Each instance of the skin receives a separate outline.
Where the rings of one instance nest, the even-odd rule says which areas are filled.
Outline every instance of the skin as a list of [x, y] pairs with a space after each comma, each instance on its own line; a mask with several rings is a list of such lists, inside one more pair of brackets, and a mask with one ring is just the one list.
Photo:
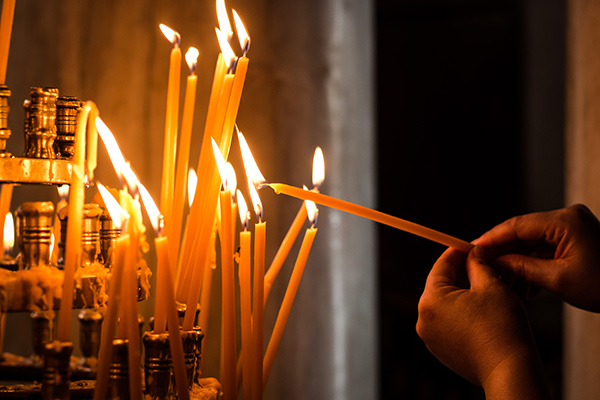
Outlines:
[[[447, 250], [434, 265], [428, 277], [424, 291], [419, 303], [419, 316], [417, 324], [417, 332], [432, 353], [444, 364], [465, 378], [485, 389], [487, 399], [549, 399], [538, 354], [531, 333], [525, 311], [517, 296], [498, 278], [498, 274], [485, 262], [486, 256], [482, 248], [477, 247], [467, 257], [461, 252], [451, 249]], [[465, 273], [468, 283], [460, 282]]]
[[600, 223], [587, 207], [579, 204], [563, 209], [547, 212], [529, 214], [512, 218], [495, 227], [473, 242], [483, 247], [495, 257], [494, 266], [504, 274], [510, 274], [526, 282], [550, 290], [566, 302], [576, 307], [593, 312], [600, 312]]
[[432, 268], [419, 304], [419, 318], [417, 324], [417, 332], [432, 353], [443, 363], [468, 380], [483, 387], [488, 399], [545, 399], [549, 397], [537, 351], [531, 333], [526, 314], [518, 298], [503, 281], [521, 280], [532, 286], [549, 290], [571, 305], [593, 312], [600, 312], [600, 222], [587, 207], [579, 204], [563, 209], [514, 217], [498, 225], [473, 242], [477, 247], [467, 256], [453, 249], [447, 250]]

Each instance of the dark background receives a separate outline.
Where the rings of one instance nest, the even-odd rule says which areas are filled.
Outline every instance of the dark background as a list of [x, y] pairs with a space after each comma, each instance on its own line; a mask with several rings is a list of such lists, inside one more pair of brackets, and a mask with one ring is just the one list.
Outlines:
[[[377, 92], [379, 209], [470, 241], [503, 220], [517, 214], [563, 207], [564, 52], [566, 7], [563, 0], [541, 1], [433, 1], [378, 0], [376, 4], [377, 66]], [[429, 269], [444, 249], [439, 245], [384, 226], [379, 226], [380, 277], [380, 398], [433, 399], [483, 399], [483, 392], [447, 369], [430, 354], [415, 332], [417, 305]], [[526, 303], [554, 397], [560, 399], [561, 325], [561, 303], [549, 294], [543, 292], [538, 298]], [[385, 185], [390, 176], [394, 187]]]

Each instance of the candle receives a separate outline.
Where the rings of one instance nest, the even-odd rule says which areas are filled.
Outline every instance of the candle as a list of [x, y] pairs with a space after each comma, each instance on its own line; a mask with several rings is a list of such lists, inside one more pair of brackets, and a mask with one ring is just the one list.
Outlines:
[[75, 139], [75, 147], [72, 165], [72, 175], [70, 187], [68, 211], [67, 234], [65, 251], [63, 294], [60, 305], [58, 320], [57, 339], [63, 342], [69, 341], [70, 335], [70, 327], [73, 299], [74, 277], [81, 250], [82, 219], [84, 199], [84, 184], [85, 174], [84, 167], [86, 143], [85, 131], [88, 127], [88, 136], [95, 135], [95, 122], [98, 111], [94, 103], [87, 101], [79, 114]]
[[234, 19], [238, 36], [243, 53], [242, 57], [237, 61], [233, 85], [225, 119], [223, 124], [220, 143], [220, 148], [223, 154], [228, 154], [234, 127], [238, 111], [246, 75], [249, 61], [247, 55], [250, 45], [250, 38], [242, 22], [237, 13], [233, 10]]
[[222, 378], [225, 397], [236, 398], [236, 360], [237, 356], [236, 347], [235, 306], [235, 294], [233, 253], [232, 208], [232, 200], [231, 183], [236, 179], [228, 175], [229, 169], [216, 143], [213, 138], [212, 145], [217, 165], [222, 181], [224, 189], [220, 193], [219, 197], [220, 205], [220, 227], [219, 231], [221, 248], [222, 286], [223, 330], [222, 334], [223, 364], [223, 374]]
[[262, 398], [263, 345], [264, 277], [265, 258], [266, 224], [263, 220], [263, 209], [261, 201], [255, 186], [266, 182], [256, 163], [243, 134], [238, 131], [238, 136], [244, 167], [248, 181], [248, 186], [258, 221], [255, 225], [255, 231], [253, 293], [253, 308], [252, 317], [253, 323], [252, 334], [253, 350], [251, 353], [253, 361], [253, 369], [254, 373], [252, 379], [253, 396], [256, 400]]
[[[206, 249], [210, 241], [210, 236], [215, 215], [219, 188], [219, 180], [211, 152], [209, 143], [212, 137], [211, 133], [215, 131], [215, 127], [221, 127], [225, 114], [233, 81], [233, 74], [225, 74], [221, 90], [214, 112], [214, 124], [211, 130], [205, 132], [197, 171], [204, 171], [199, 176], [198, 185], [196, 189], [195, 201], [190, 210], [189, 223], [185, 228], [193, 233], [186, 235], [186, 241], [183, 248], [183, 257], [190, 257], [193, 246], [204, 250], [200, 252], [200, 257], [193, 261], [196, 266], [192, 271], [192, 277], [186, 303], [187, 307], [183, 325], [184, 329], [188, 330], [192, 329], [195, 313], [195, 309], [201, 289], [203, 273], [202, 268], [206, 265], [208, 253]], [[227, 42], [223, 40], [217, 29], [220, 45], [229, 69], [232, 67], [235, 57]], [[185, 265], [186, 259], [181, 264]]]
[[169, 240], [171, 248], [170, 251], [170, 264], [172, 268], [176, 267], [180, 243], [186, 187], [186, 179], [188, 172], [190, 141], [191, 142], [193, 119], [195, 104], [197, 77], [194, 71], [196, 67], [198, 55], [198, 51], [195, 47], [190, 47], [185, 56], [188, 66], [190, 70], [190, 74], [187, 79], [183, 114], [181, 134], [176, 170], [175, 187], [172, 212], [171, 225]]
[[61, 223], [59, 217], [59, 213], [61, 209], [68, 205], [66, 199], [68, 197], [69, 189], [69, 185], [63, 185], [56, 187], [59, 195], [59, 201], [56, 206], [54, 220], [53, 229], [53, 233], [54, 243], [52, 248], [51, 259], [51, 265], [58, 265], [58, 253], [59, 253], [57, 244], [60, 240], [61, 236]]
[[169, 337], [177, 393], [178, 398], [185, 400], [189, 400], [189, 393], [187, 383], [187, 378], [182, 341], [179, 326], [179, 319], [177, 314], [171, 269], [168, 264], [169, 260], [168, 255], [168, 242], [167, 237], [163, 236], [155, 238], [155, 244], [159, 263], [165, 264], [161, 268], [164, 272], [164, 287], [165, 293], [167, 314]]
[[378, 222], [422, 237], [467, 253], [475, 246], [470, 243], [412, 222], [395, 217], [366, 207], [311, 191], [303, 190], [299, 188], [279, 183], [267, 184], [278, 194], [284, 194], [301, 199], [314, 201], [315, 203], [340, 210]]
[[[265, 287], [263, 300], [265, 305], [273, 283], [280, 271], [307, 217], [307, 212], [304, 202], [303, 202], [295, 218], [279, 248], [265, 276], [264, 283]], [[318, 189], [323, 182], [325, 177], [325, 168], [323, 152], [320, 147], [316, 147], [313, 158], [312, 181], [314, 191], [318, 191]]]
[[[175, 300], [175, 296], [173, 284], [172, 271], [169, 265], [169, 246], [167, 237], [163, 235], [163, 217], [157, 207], [149, 193], [143, 184], [138, 184], [140, 194], [145, 208], [154, 229], [158, 236], [155, 240], [155, 244], [158, 264], [157, 268], [158, 272], [157, 281], [163, 281], [161, 285], [157, 287], [157, 302], [161, 302], [162, 308], [166, 314], [170, 345], [178, 397], [187, 400], [189, 396], [183, 349]], [[155, 316], [155, 328], [154, 332], [157, 333], [157, 321]], [[159, 300], [159, 290], [161, 299]]]
[[[109, 289], [109, 298], [102, 327], [97, 369], [95, 390], [94, 391], [94, 400], [104, 400], [106, 397], [106, 390], [108, 383], [109, 370], [112, 353], [112, 341], [115, 332], [121, 299], [121, 295], [123, 272], [125, 267], [127, 250], [130, 246], [130, 239], [128, 234], [122, 234], [115, 242], [113, 267], [111, 273]], [[122, 229], [127, 222], [129, 216], [119, 205], [113, 196], [102, 184], [98, 183], [98, 188], [108, 212], [117, 228]]]
[[171, 210], [173, 198], [175, 161], [178, 123], [180, 78], [181, 62], [181, 51], [179, 46], [181, 38], [180, 34], [163, 24], [160, 24], [160, 28], [165, 36], [171, 43], [173, 47], [171, 51], [168, 83], [166, 113], [165, 126], [165, 133], [162, 180], [161, 191], [161, 207], [167, 225], [167, 232], [170, 232], [171, 220]]
[[253, 359], [252, 354], [253, 350], [252, 337], [252, 322], [251, 277], [251, 232], [247, 230], [249, 215], [245, 201], [239, 189], [236, 196], [239, 204], [239, 212], [243, 230], [240, 234], [239, 263], [240, 306], [241, 333], [242, 335], [242, 363], [243, 385], [244, 399], [253, 399], [252, 385], [253, 381]]
[[[215, 245], [217, 233], [217, 224], [215, 220], [210, 241], [209, 250], [210, 254], [209, 259], [205, 267], [205, 275], [202, 284], [202, 289], [200, 303], [200, 319], [199, 323], [206, 336], [202, 341], [202, 350], [201, 354], [206, 354], [205, 349], [206, 349], [207, 337], [210, 341], [210, 336], [208, 335], [209, 329], [209, 324], [210, 302], [213, 275], [216, 268], [216, 249]], [[202, 372], [205, 358], [202, 356], [200, 369]]]
[[[12, 197], [13, 190], [14, 184], [2, 184], [0, 191], [0, 217], [4, 218], [10, 212], [10, 208]], [[0, 243], [4, 243], [4, 238], [2, 235]], [[4, 235], [2, 231], [0, 234]]]
[[307, 229], [287, 287], [267, 349], [264, 359], [263, 373], [262, 380], [263, 387], [266, 386], [282, 336], [303, 273], [309, 253], [317, 231], [314, 225], [317, 215], [317, 211], [313, 204], [306, 202], [306, 208], [310, 209], [309, 214], [313, 225]]
[[15, 0], [3, 0], [2, 12], [0, 22], [0, 84], [5, 84], [6, 80], [6, 75], [12, 29], [15, 4]]

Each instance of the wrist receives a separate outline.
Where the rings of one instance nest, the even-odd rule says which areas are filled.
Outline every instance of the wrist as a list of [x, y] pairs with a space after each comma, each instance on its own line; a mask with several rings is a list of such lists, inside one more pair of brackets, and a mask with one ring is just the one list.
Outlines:
[[546, 381], [540, 359], [535, 346], [531, 346], [516, 351], [496, 366], [482, 384], [486, 395], [486, 399], [491, 400], [526, 400], [545, 400], [550, 398]]

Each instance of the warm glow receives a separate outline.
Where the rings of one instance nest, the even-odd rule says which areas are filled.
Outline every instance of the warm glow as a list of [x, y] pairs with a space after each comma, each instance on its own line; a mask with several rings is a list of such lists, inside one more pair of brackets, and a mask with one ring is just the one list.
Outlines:
[[[51, 236], [50, 250], [50, 254], [53, 254], [55, 250], [55, 246], [56, 242], [54, 233], [52, 233]], [[5, 254], [7, 254], [11, 252], [9, 251], [7, 252], [5, 247]]]
[[150, 221], [154, 229], [157, 234], [161, 234], [164, 226], [164, 222], [163, 217], [150, 194], [143, 184], [139, 181], [138, 186], [142, 202], [146, 211]]
[[222, 184], [225, 189], [226, 183], [227, 174], [226, 165], [226, 161], [222, 155], [220, 150], [214, 139], [215, 138], [211, 138], [212, 148], [213, 148], [213, 152], [219, 173], [222, 183]]
[[247, 143], [243, 134], [239, 130], [237, 131], [243, 162], [247, 177], [252, 182], [254, 186], [259, 186], [266, 183], [266, 181], [264, 177], [260, 171], [256, 163]]
[[69, 194], [69, 190], [70, 186], [66, 184], [58, 186], [57, 185], [57, 190], [60, 200], [65, 200], [67, 199]]
[[317, 147], [315, 151], [313, 160], [312, 181], [313, 185], [317, 190], [323, 182], [325, 177], [325, 169], [324, 158], [323, 153], [320, 147]]
[[263, 210], [262, 203], [259, 196], [256, 188], [250, 180], [248, 182], [248, 186], [252, 203], [254, 207], [255, 213], [259, 222], [261, 222], [263, 218]]
[[242, 226], [244, 230], [247, 230], [249, 221], [250, 219], [250, 213], [248, 209], [247, 204], [240, 190], [238, 189], [236, 193], [238, 207], [241, 223]]
[[196, 68], [197, 64], [197, 60], [199, 56], [199, 50], [193, 46], [188, 48], [188, 50], [185, 55], [186, 62], [190, 71], [190, 74], [193, 74]]
[[181, 40], [180, 34], [169, 27], [163, 24], [160, 24], [159, 26], [164, 36], [170, 41], [173, 46], [178, 46]]
[[122, 208], [118, 202], [105, 186], [98, 182], [97, 185], [100, 194], [103, 200], [107, 210], [113, 222], [118, 229], [122, 229], [129, 218], [129, 214]]
[[232, 198], [235, 200], [236, 191], [237, 187], [237, 179], [234, 167], [231, 163], [227, 162], [226, 167], [226, 187], [225, 185], [226, 190], [229, 190], [232, 194]]
[[131, 191], [135, 190], [138, 180], [128, 161], [127, 163], [124, 157], [113, 134], [103, 121], [97, 116], [96, 123], [97, 131], [105, 146], [114, 168], [117, 175], [121, 180], [125, 180]]
[[197, 182], [198, 180], [197, 175], [194, 169], [190, 168], [189, 172], [188, 173], [188, 200], [190, 208], [193, 203], [196, 190]]
[[4, 254], [10, 254], [14, 246], [15, 237], [14, 228], [14, 222], [12, 213], [8, 212], [5, 217], [4, 230]]
[[244, 55], [246, 55], [249, 49], [250, 45], [250, 38], [241, 19], [235, 10], [233, 10], [234, 22], [235, 22], [236, 30], [241, 49]]
[[235, 53], [233, 51], [225, 35], [222, 31], [217, 28], [215, 28], [216, 33], [220, 48], [227, 66], [228, 70], [232, 70], [236, 59]]
[[218, 20], [219, 28], [227, 37], [227, 41], [231, 38], [233, 34], [232, 29], [227, 12], [224, 0], [217, 0], [216, 3], [217, 20]]
[[[310, 222], [312, 227], [315, 227], [317, 218], [318, 216], [318, 209], [313, 201], [307, 200], [305, 200], [305, 205], [307, 212], [308, 218]], [[308, 190], [307, 186], [303, 186], [304, 190]]]

